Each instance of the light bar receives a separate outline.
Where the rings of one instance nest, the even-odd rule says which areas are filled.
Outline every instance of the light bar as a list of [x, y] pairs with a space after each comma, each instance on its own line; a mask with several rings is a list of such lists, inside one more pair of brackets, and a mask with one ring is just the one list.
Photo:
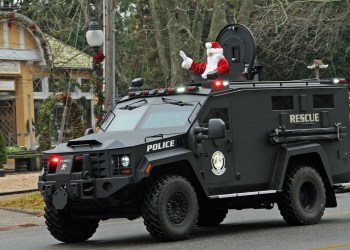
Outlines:
[[189, 86], [188, 88], [187, 86], [187, 91], [198, 91], [198, 87], [196, 86]]
[[169, 93], [174, 93], [177, 91], [173, 88], [168, 88], [167, 91]]
[[180, 87], [176, 89], [176, 92], [181, 93], [185, 92], [186, 88], [185, 90], [185, 87]]
[[224, 86], [222, 81], [218, 80], [215, 80], [213, 83], [213, 88], [218, 89], [222, 89], [223, 85]]
[[332, 80], [333, 84], [339, 84], [340, 82], [341, 81], [337, 78], [333, 79]]

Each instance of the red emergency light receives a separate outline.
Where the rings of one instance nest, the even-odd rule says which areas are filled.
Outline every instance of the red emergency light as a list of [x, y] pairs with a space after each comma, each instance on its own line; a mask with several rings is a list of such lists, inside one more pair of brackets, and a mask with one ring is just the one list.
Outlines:
[[223, 86], [223, 81], [219, 80], [215, 80], [213, 83], [213, 88], [218, 89], [222, 89], [224, 85]]
[[56, 155], [52, 155], [50, 158], [49, 163], [49, 169], [48, 173], [55, 173], [57, 166], [60, 160], [60, 156]]

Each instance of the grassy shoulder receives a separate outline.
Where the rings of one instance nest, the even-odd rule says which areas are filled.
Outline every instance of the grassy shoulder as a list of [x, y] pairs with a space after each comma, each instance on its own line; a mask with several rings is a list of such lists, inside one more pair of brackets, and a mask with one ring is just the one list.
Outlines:
[[38, 210], [43, 210], [45, 205], [45, 204], [41, 195], [40, 192], [35, 192], [27, 194], [17, 197], [4, 200], [0, 200], [0, 206], [5, 207], [9, 207], [20, 208]]

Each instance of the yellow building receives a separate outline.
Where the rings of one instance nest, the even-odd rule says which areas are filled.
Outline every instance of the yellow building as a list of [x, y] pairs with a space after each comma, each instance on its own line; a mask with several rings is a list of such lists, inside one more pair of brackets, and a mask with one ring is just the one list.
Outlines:
[[[31, 119], [34, 123], [37, 119], [38, 111], [44, 99], [57, 92], [53, 83], [49, 81], [49, 72], [51, 72], [51, 78], [59, 78], [64, 74], [69, 74], [75, 83], [88, 86], [84, 88], [73, 87], [69, 89], [74, 100], [84, 96], [89, 102], [87, 126], [93, 126], [93, 96], [90, 89], [91, 58], [86, 54], [59, 41], [42, 33], [39, 27], [31, 20], [25, 16], [15, 12], [0, 12], [0, 131], [9, 145], [23, 145], [29, 148], [33, 148], [35, 143], [35, 132], [29, 125]], [[59, 108], [55, 110], [59, 112]]]

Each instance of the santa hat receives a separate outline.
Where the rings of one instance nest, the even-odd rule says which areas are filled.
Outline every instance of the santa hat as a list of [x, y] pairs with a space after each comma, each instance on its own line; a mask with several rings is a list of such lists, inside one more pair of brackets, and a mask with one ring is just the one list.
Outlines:
[[218, 42], [207, 42], [205, 45], [207, 49], [207, 54], [211, 53], [216, 54], [220, 54], [218, 53], [222, 54], [223, 52], [223, 50]]

